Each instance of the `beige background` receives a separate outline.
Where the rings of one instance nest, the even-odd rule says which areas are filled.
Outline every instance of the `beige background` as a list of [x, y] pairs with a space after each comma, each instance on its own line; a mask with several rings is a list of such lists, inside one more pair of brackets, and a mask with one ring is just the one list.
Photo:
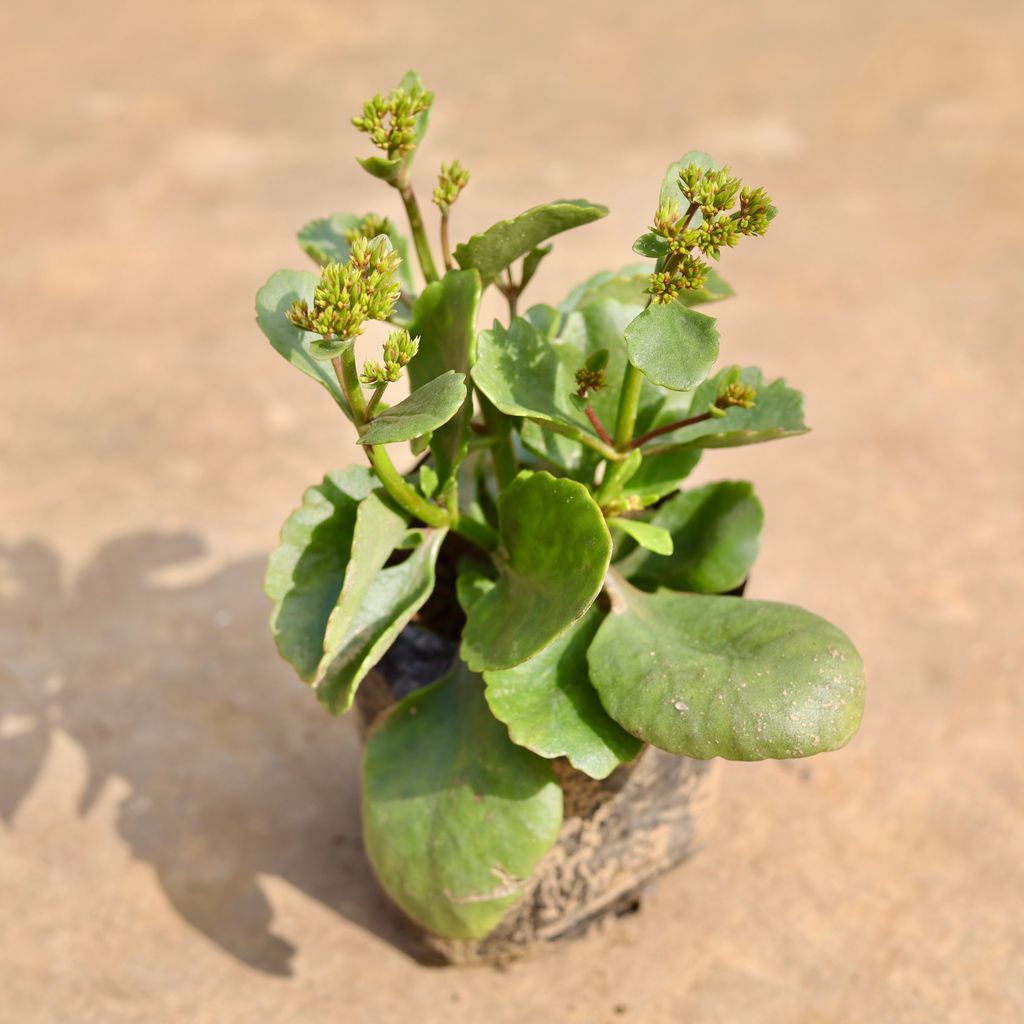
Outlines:
[[[1024, 1020], [1024, 818], [1021, 811], [1022, 528], [1021, 181], [1024, 174], [1024, 8], [1013, 0], [685, 5], [532, 3], [147, 2], [6, 0], [0, 9], [0, 226], [0, 524], [5, 566], [0, 589], [0, 1003], [4, 1020], [35, 1022], [575, 1022], [853, 1024]], [[272, 650], [260, 574], [281, 519], [322, 472], [355, 456], [330, 401], [271, 352], [252, 322], [252, 294], [274, 268], [304, 265], [291, 235], [307, 219], [336, 210], [398, 212], [392, 196], [353, 163], [366, 146], [346, 122], [362, 99], [415, 64], [439, 97], [418, 175], [424, 197], [441, 158], [461, 157], [474, 178], [454, 217], [457, 236], [552, 197], [582, 195], [613, 207], [606, 221], [559, 240], [532, 297], [554, 300], [591, 271], [630, 261], [629, 244], [650, 217], [663, 167], [687, 148], [706, 148], [772, 193], [783, 212], [767, 239], [726, 255], [725, 270], [741, 296], [719, 310], [725, 359], [759, 363], [806, 389], [814, 433], [796, 442], [708, 455], [700, 476], [753, 478], [769, 519], [753, 592], [809, 605], [849, 630], [869, 664], [870, 702], [861, 735], [846, 751], [808, 762], [725, 766], [719, 832], [697, 860], [663, 880], [641, 914], [550, 959], [498, 971], [426, 969], [411, 961], [360, 850], [357, 815], [358, 749], [351, 723], [326, 717]]]

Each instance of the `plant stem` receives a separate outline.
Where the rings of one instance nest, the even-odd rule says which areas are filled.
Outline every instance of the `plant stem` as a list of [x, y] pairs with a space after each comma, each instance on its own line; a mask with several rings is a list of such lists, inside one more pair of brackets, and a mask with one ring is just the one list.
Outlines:
[[655, 438], [693, 424], [701, 422], [712, 418], [712, 412], [705, 413], [682, 419], [652, 430], [636, 438], [630, 443], [629, 448], [634, 449]]
[[622, 450], [629, 446], [635, 427], [643, 378], [643, 373], [631, 363], [627, 362], [619, 402], [613, 443], [616, 448]]
[[590, 403], [585, 406], [585, 412], [588, 418], [600, 437], [602, 441], [610, 447], [614, 446], [614, 442]]
[[446, 210], [442, 210], [440, 225], [440, 239], [442, 256], [446, 270], [450, 270], [454, 269], [454, 264], [452, 259], [450, 242], [449, 237], [449, 214]]
[[498, 547], [499, 537], [495, 530], [487, 523], [457, 512], [451, 524], [453, 530], [474, 543], [484, 551], [493, 551]]
[[450, 516], [445, 510], [423, 498], [411, 485], [406, 482], [398, 471], [382, 446], [364, 445], [367, 456], [381, 483], [390, 496], [406, 511], [429, 526], [440, 528], [452, 525]]
[[605, 459], [614, 464], [619, 462], [626, 458], [627, 453], [618, 451], [587, 433], [557, 421], [534, 418], [530, 418], [530, 422], [547, 431], [567, 437], [596, 451]]
[[407, 213], [414, 244], [422, 271], [427, 284], [433, 283], [439, 279], [430, 249], [419, 208], [411, 183], [398, 184], [398, 189]]
[[350, 342], [339, 356], [332, 357], [331, 362], [355, 424], [359, 428], [364, 424], [366, 415], [365, 398], [361, 390], [355, 362], [354, 343]]
[[386, 389], [387, 384], [382, 384], [377, 386], [366, 405], [364, 415], [365, 421], [368, 422], [372, 419], [374, 412], [382, 397]]

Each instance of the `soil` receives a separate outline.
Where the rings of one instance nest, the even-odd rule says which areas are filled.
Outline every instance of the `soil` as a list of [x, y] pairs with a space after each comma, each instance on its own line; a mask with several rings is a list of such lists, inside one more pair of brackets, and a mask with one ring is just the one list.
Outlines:
[[[724, 4], [696, 22], [655, 3], [353, 4], [316, 0], [4, 2], [0, 103], [0, 359], [0, 1016], [28, 1024], [250, 1024], [479, 1024], [722, 1024], [1016, 1024], [1024, 1018], [1024, 759], [1020, 758], [1024, 665], [1024, 408], [1015, 387], [1024, 377], [1024, 223], [1016, 195], [1024, 163], [1024, 6], [1009, 0]], [[277, 267], [306, 265], [292, 237], [301, 223], [337, 209], [401, 216], [401, 204], [354, 163], [361, 145], [347, 118], [413, 65], [439, 96], [415, 177], [426, 216], [436, 166], [458, 156], [473, 178], [452, 214], [455, 239], [552, 197], [581, 195], [611, 206], [609, 218], [558, 238], [525, 300], [556, 302], [590, 272], [630, 263], [665, 166], [687, 148], [706, 148], [771, 193], [781, 211], [768, 236], [723, 254], [722, 271], [739, 295], [715, 308], [725, 360], [761, 366], [806, 390], [809, 436], [706, 455], [693, 479], [753, 479], [767, 525], [749, 595], [807, 605], [847, 630], [864, 653], [870, 686], [863, 730], [846, 750], [799, 763], [722, 764], [718, 827], [704, 851], [659, 881], [643, 910], [545, 957], [505, 968], [434, 969], [417, 963], [361, 852], [358, 807], [360, 744], [354, 720], [328, 717], [272, 649], [260, 579], [280, 522], [325, 470], [359, 456], [331, 401], [269, 349], [252, 321], [253, 291]], [[380, 339], [368, 332], [359, 354], [372, 357]], [[482, 321], [502, 311], [489, 297]]]

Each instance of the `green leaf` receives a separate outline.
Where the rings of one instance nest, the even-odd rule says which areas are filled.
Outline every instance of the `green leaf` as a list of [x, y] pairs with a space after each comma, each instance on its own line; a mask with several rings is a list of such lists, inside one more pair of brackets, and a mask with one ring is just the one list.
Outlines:
[[501, 221], [457, 246], [453, 255], [462, 268], [476, 267], [485, 283], [495, 279], [517, 259], [528, 254], [547, 239], [559, 233], [591, 222], [607, 215], [607, 207], [580, 200], [563, 200], [529, 209], [512, 220]]
[[[591, 302], [612, 299], [627, 305], [645, 306], [649, 297], [646, 290], [650, 282], [651, 267], [647, 264], [635, 264], [614, 272], [605, 272], [595, 275], [573, 290], [560, 307], [566, 313], [582, 308]], [[700, 289], [683, 291], [675, 302], [687, 307], [693, 307], [723, 300], [734, 295], [734, 291], [714, 269], [708, 271], [704, 287]]]
[[450, 370], [423, 386], [416, 389], [405, 399], [376, 416], [365, 429], [359, 439], [359, 444], [366, 445], [386, 444], [407, 441], [435, 430], [454, 416], [463, 404], [467, 394], [464, 375]]
[[[411, 333], [420, 338], [420, 350], [408, 367], [411, 386], [418, 389], [450, 368], [468, 376], [476, 360], [476, 323], [481, 291], [480, 275], [472, 271], [449, 271], [442, 279], [427, 286], [414, 305]], [[431, 445], [440, 485], [444, 485], [465, 456], [470, 436], [473, 410], [471, 401], [466, 401], [459, 412], [436, 432]]]
[[326, 366], [311, 353], [311, 343], [322, 339], [295, 326], [287, 319], [286, 314], [295, 300], [304, 299], [310, 304], [319, 279], [314, 274], [303, 271], [280, 270], [271, 275], [267, 282], [258, 292], [256, 298], [256, 318], [259, 326], [275, 350], [294, 366], [323, 386], [348, 417], [348, 411], [340, 387], [330, 366]]
[[643, 548], [660, 555], [667, 556], [672, 555], [674, 547], [673, 535], [662, 526], [641, 520], [618, 517], [609, 517], [607, 521], [609, 526], [620, 529], [633, 539]]
[[521, 290], [525, 289], [535, 275], [542, 260], [552, 252], [554, 246], [548, 245], [549, 246], [536, 247], [524, 256], [523, 260], [521, 281], [519, 286]]
[[399, 176], [403, 163], [402, 159], [398, 158], [392, 159], [374, 156], [366, 158], [356, 158], [358, 163], [371, 175], [392, 185], [397, 185]]
[[462, 657], [473, 671], [507, 669], [522, 663], [560, 636], [589, 609], [601, 588], [611, 555], [611, 539], [600, 509], [585, 486], [567, 479], [557, 479], [545, 472], [522, 472], [499, 498], [499, 529], [502, 556], [498, 562], [499, 578], [494, 588], [469, 609], [462, 642]]
[[[297, 237], [303, 251], [322, 267], [331, 262], [347, 262], [351, 251], [351, 246], [346, 237], [346, 232], [359, 229], [364, 219], [354, 214], [335, 213], [328, 217], [316, 219], [306, 224], [299, 232]], [[414, 288], [409, 257], [409, 244], [407, 238], [391, 225], [391, 230], [386, 234], [403, 262], [399, 265], [398, 276], [404, 290], [411, 294]]]
[[675, 551], [659, 555], [637, 550], [616, 564], [617, 571], [642, 587], [666, 587], [673, 590], [714, 594], [727, 592], [737, 587], [746, 579], [757, 556], [764, 519], [762, 507], [749, 483], [728, 481], [710, 484], [678, 494], [658, 508], [650, 520], [650, 525], [668, 531]]
[[489, 712], [480, 678], [458, 663], [448, 675], [402, 700], [371, 735], [365, 751], [362, 802], [364, 841], [368, 857], [384, 889], [409, 917], [433, 933], [449, 939], [477, 939], [489, 934], [518, 900], [538, 863], [557, 840], [562, 820], [562, 791], [548, 762], [510, 741], [505, 729]]
[[667, 239], [652, 232], [647, 232], [637, 238], [632, 247], [633, 251], [640, 255], [650, 258], [658, 259], [668, 255], [668, 243]]
[[[427, 600], [434, 588], [436, 561], [446, 530], [423, 529], [424, 539], [400, 564], [381, 569], [380, 554], [394, 536], [393, 530], [384, 538], [374, 539], [374, 531], [382, 527], [375, 508], [373, 515], [362, 518], [357, 526], [353, 558], [345, 579], [345, 587], [328, 624], [324, 655], [320, 664], [315, 687], [318, 699], [331, 713], [340, 714], [350, 708], [357, 686], [394, 642], [400, 632]], [[361, 532], [366, 538], [364, 549], [357, 548]]]
[[588, 653], [591, 678], [607, 711], [631, 734], [675, 754], [705, 759], [720, 756], [734, 760], [802, 757], [843, 746], [854, 735], [862, 716], [864, 683], [862, 660], [850, 641], [837, 627], [796, 606], [730, 597], [659, 592], [648, 595], [625, 585], [617, 589], [612, 611], [603, 622]]
[[[575, 407], [569, 396], [576, 391], [575, 373], [596, 353], [603, 349], [609, 352], [606, 373], [608, 381], [620, 382], [624, 374], [626, 359], [623, 331], [637, 310], [608, 300], [594, 303], [567, 316], [557, 339], [544, 338], [525, 318], [515, 318], [507, 329], [497, 322], [479, 335], [477, 363], [473, 371], [474, 382], [500, 411], [513, 416], [525, 416], [562, 423], [595, 438], [599, 437], [584, 413]], [[592, 407], [606, 425], [614, 424], [618, 400], [617, 387], [608, 387], [592, 395]], [[660, 402], [659, 394], [649, 386], [640, 400], [647, 404]]]
[[678, 302], [665, 304], [652, 304], [641, 312], [624, 330], [630, 361], [654, 383], [675, 390], [684, 391], [692, 389], [704, 380], [718, 356], [719, 338], [714, 319], [686, 308]]
[[635, 474], [623, 486], [622, 492], [626, 497], [635, 499], [642, 508], [652, 505], [666, 495], [678, 489], [680, 484], [692, 471], [700, 460], [701, 450], [681, 449], [658, 454], [645, 454], [642, 462]]
[[652, 425], [656, 427], [704, 410], [714, 403], [723, 380], [734, 378], [756, 390], [757, 394], [754, 406], [749, 409], [734, 406], [725, 410], [723, 416], [688, 426], [661, 437], [650, 451], [663, 452], [692, 449], [735, 447], [803, 434], [809, 430], [804, 421], [803, 396], [780, 378], [766, 385], [760, 368], [750, 367], [741, 369], [732, 367], [724, 369], [701, 385], [693, 392], [687, 408], [682, 404], [665, 406], [652, 418]]
[[312, 681], [322, 656], [327, 623], [341, 591], [350, 554], [359, 505], [370, 493], [377, 480], [368, 468], [351, 467], [327, 475], [322, 483], [306, 490], [300, 507], [292, 512], [282, 527], [279, 545], [270, 556], [265, 579], [265, 589], [273, 604], [271, 628], [281, 656], [291, 663], [302, 680]]
[[507, 725], [511, 740], [546, 758], [566, 757], [574, 768], [596, 779], [606, 778], [619, 764], [630, 760], [639, 753], [642, 744], [609, 717], [589, 681], [586, 653], [603, 616], [592, 606], [588, 613], [560, 637], [535, 656], [515, 668], [484, 674], [487, 701], [495, 717]]

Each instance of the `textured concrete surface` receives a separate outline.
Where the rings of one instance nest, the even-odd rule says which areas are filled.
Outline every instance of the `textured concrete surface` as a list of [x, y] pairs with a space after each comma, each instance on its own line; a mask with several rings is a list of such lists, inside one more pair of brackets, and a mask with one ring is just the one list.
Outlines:
[[[1024, 836], [1021, 716], [1024, 441], [1021, 336], [1024, 8], [1011, 1], [737, 4], [675, 9], [652, 3], [378, 4], [243, 0], [117, 3], [8, 0], [1, 6], [0, 173], [0, 525], [5, 569], [0, 588], [0, 1017], [29, 1024], [83, 1022], [577, 1022], [847, 1024], [1024, 1020]], [[726, 359], [760, 363], [805, 388], [815, 433], [797, 441], [708, 456], [700, 475], [754, 478], [769, 515], [754, 593], [806, 604], [842, 624], [862, 647], [870, 672], [870, 700], [862, 734], [846, 751], [809, 762], [726, 766], [718, 835], [698, 859], [662, 882], [643, 913], [552, 958], [503, 971], [426, 969], [411, 961], [359, 848], [357, 813], [358, 748], [351, 723], [325, 717], [271, 648], [260, 584], [264, 557], [302, 488], [354, 454], [328, 400], [268, 349], [251, 321], [252, 294], [273, 268], [304, 264], [290, 236], [305, 219], [337, 209], [398, 211], [351, 159], [362, 144], [345, 122], [363, 98], [412, 64], [439, 94], [419, 182], [444, 158], [461, 157], [475, 177], [454, 219], [457, 235], [554, 196], [582, 195], [611, 204], [612, 217], [558, 243], [534, 295], [552, 300], [594, 269], [630, 261], [629, 244], [650, 217], [662, 167], [688, 147], [708, 148], [772, 192], [783, 212], [768, 239], [730, 255], [726, 270], [741, 296], [719, 311]]]

